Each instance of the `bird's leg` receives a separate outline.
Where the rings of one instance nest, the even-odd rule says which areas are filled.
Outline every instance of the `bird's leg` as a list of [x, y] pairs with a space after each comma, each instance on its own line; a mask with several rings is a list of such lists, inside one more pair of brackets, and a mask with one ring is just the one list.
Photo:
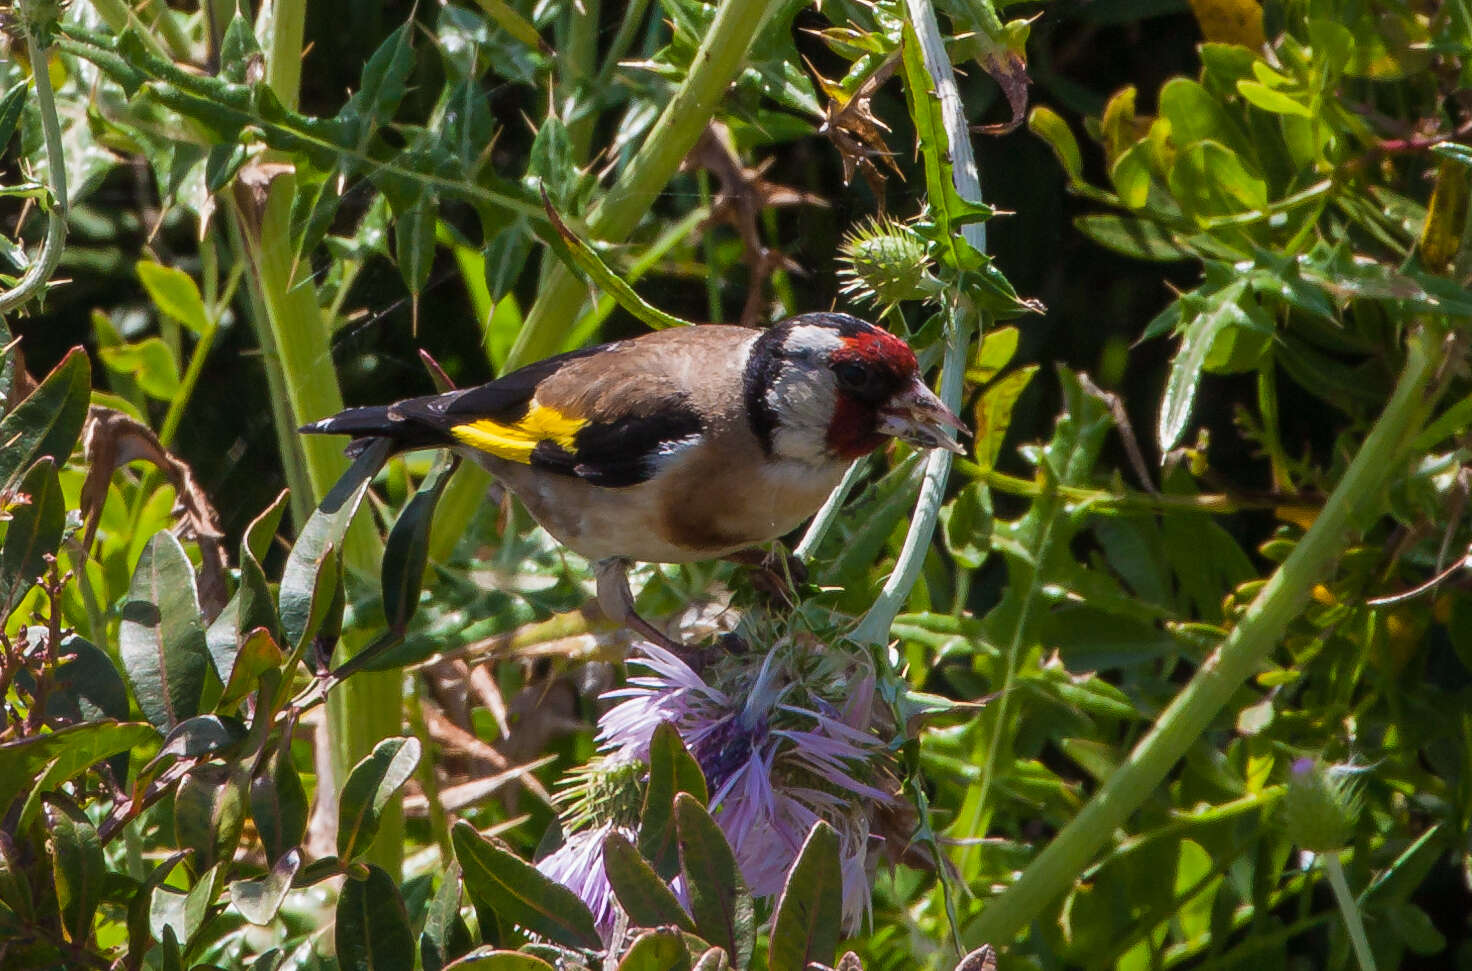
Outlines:
[[627, 573], [629, 560], [613, 557], [596, 561], [595, 572], [597, 596], [600, 607], [607, 616], [661, 647], [681, 655], [686, 651], [686, 646], [668, 637], [639, 615], [634, 609], [634, 599], [628, 583]]
[[728, 554], [725, 559], [751, 569], [751, 584], [760, 593], [784, 607], [791, 608], [797, 606], [799, 589], [808, 579], [808, 572], [802, 561], [781, 548], [769, 551], [754, 547]]

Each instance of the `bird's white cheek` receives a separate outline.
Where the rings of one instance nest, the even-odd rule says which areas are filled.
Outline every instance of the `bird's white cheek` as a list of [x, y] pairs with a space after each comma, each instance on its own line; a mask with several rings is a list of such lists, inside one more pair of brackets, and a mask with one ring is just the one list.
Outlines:
[[767, 391], [767, 402], [779, 420], [773, 436], [773, 451], [778, 456], [798, 459], [813, 463], [825, 462], [828, 458], [827, 434], [832, 418], [836, 389], [832, 375], [826, 368], [786, 368]]

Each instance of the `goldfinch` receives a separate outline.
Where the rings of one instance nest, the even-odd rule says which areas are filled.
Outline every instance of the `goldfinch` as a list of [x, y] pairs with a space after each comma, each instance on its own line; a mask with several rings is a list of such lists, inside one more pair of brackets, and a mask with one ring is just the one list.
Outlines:
[[626, 575], [630, 561], [679, 563], [727, 556], [784, 535], [816, 511], [853, 461], [894, 437], [919, 447], [965, 451], [946, 432], [966, 428], [924, 383], [911, 348], [901, 339], [859, 318], [839, 313], [809, 313], [788, 319], [764, 331], [717, 324], [669, 329], [548, 358], [478, 387], [347, 411], [302, 427], [303, 432], [354, 436], [350, 452], [367, 440], [386, 437], [397, 451], [450, 447], [478, 462], [499, 479], [554, 538], [595, 564], [599, 605], [612, 619], [668, 647], [672, 642], [635, 613]]

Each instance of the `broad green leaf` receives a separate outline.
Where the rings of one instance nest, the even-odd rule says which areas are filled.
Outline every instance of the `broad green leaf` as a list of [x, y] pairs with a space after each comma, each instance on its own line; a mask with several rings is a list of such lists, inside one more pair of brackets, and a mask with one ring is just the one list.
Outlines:
[[181, 780], [174, 796], [174, 821], [176, 846], [194, 851], [189, 863], [191, 871], [202, 872], [218, 862], [229, 863], [233, 858], [244, 824], [244, 781], [239, 767], [205, 762], [195, 767]]
[[539, 229], [538, 234], [564, 264], [574, 273], [584, 277], [616, 300], [621, 307], [654, 330], [691, 325], [692, 322], [673, 316], [650, 305], [627, 283], [610, 269], [590, 246], [582, 240], [565, 224], [544, 192], [543, 201], [551, 226], [550, 230]]
[[985, 335], [978, 348], [974, 362], [968, 369], [966, 374], [967, 380], [982, 384], [990, 382], [1014, 357], [1020, 338], [1020, 331], [1014, 326], [1004, 326], [992, 329]]
[[380, 440], [366, 447], [325, 497], [302, 529], [288, 556], [281, 580], [279, 596], [279, 613], [287, 644], [298, 649], [312, 636], [325, 615], [325, 601], [330, 601], [336, 582], [336, 571], [332, 570], [331, 585], [320, 582], [326, 560], [336, 562], [335, 549], [340, 547], [351, 520], [373, 476], [387, 458], [389, 447], [388, 442]]
[[1139, 210], [1145, 207], [1148, 199], [1152, 175], [1149, 163], [1149, 146], [1143, 141], [1130, 147], [1115, 160], [1110, 169], [1110, 179], [1124, 205], [1131, 210]]
[[1306, 118], [1313, 118], [1313, 113], [1308, 106], [1297, 100], [1260, 82], [1244, 79], [1237, 82], [1237, 90], [1248, 102], [1261, 109], [1277, 115], [1295, 115]]
[[385, 614], [390, 627], [397, 630], [406, 627], [417, 608], [424, 575], [428, 563], [430, 531], [435, 509], [458, 462], [443, 452], [419, 489], [405, 506], [386, 539], [381, 569], [381, 585]]
[[617, 971], [688, 971], [691, 965], [691, 959], [684, 937], [678, 932], [667, 930], [652, 930], [639, 935], [617, 965]]
[[698, 932], [702, 938], [725, 949], [738, 969], [749, 967], [756, 936], [754, 906], [729, 845], [719, 827], [704, 808], [703, 801], [683, 792], [675, 796], [675, 815], [681, 868], [691, 900], [691, 909]]
[[338, 856], [345, 861], [350, 861], [366, 852], [376, 836], [383, 812], [393, 795], [412, 775], [421, 755], [421, 743], [413, 736], [388, 738], [379, 742], [370, 754], [354, 767], [343, 786], [339, 799]]
[[68, 941], [85, 946], [91, 938], [93, 920], [102, 896], [102, 885], [106, 872], [101, 842], [96, 829], [85, 813], [68, 798], [57, 795], [45, 799], [45, 817], [48, 836], [47, 847], [63, 933]]
[[159, 752], [157, 757], [195, 758], [219, 752], [238, 744], [246, 738], [248, 733], [244, 724], [236, 718], [205, 714], [186, 719], [170, 730]]
[[0, 441], [5, 444], [0, 450], [0, 489], [10, 484], [22, 471], [28, 469], [42, 456], [50, 456], [60, 465], [64, 464], [77, 443], [87, 412], [90, 392], [90, 364], [83, 348], [72, 349], [31, 394], [0, 420]]
[[768, 971], [805, 971], [813, 963], [828, 965], [833, 961], [841, 934], [844, 889], [839, 857], [839, 839], [832, 827], [820, 820], [813, 825], [789, 874], [776, 906], [768, 955]]
[[1171, 232], [1152, 219], [1110, 214], [1091, 214], [1075, 218], [1074, 224], [1082, 233], [1100, 245], [1136, 259], [1165, 262], [1189, 259], [1195, 254]]
[[414, 940], [408, 915], [398, 888], [390, 875], [380, 867], [369, 864], [362, 878], [351, 873], [343, 883], [337, 906], [334, 937], [339, 965], [344, 969], [363, 971], [405, 971], [414, 967]]
[[1009, 428], [1016, 403], [1038, 370], [1038, 365], [1028, 365], [1000, 378], [988, 387], [977, 404], [975, 423], [975, 444], [976, 462], [981, 468], [989, 470], [994, 468]]
[[696, 929], [666, 881], [661, 878], [627, 838], [614, 830], [604, 839], [603, 858], [606, 876], [619, 901], [635, 926], [655, 927], [669, 925], [694, 933]]
[[0, 814], [7, 810], [17, 795], [34, 787], [44, 770], [48, 779], [57, 784], [88, 767], [134, 747], [158, 740], [158, 733], [152, 726], [139, 722], [126, 723], [104, 720], [63, 727], [54, 731], [0, 744]]
[[292, 880], [301, 865], [300, 850], [292, 849], [280, 857], [266, 875], [258, 879], [233, 881], [229, 886], [232, 903], [250, 923], [262, 926], [270, 924], [274, 919], [291, 887]]
[[283, 664], [285, 656], [266, 628], [256, 628], [245, 639], [234, 659], [217, 710], [230, 711], [258, 686], [261, 674], [268, 670], [275, 670]]
[[156, 306], [165, 314], [187, 327], [198, 336], [203, 336], [214, 328], [201, 296], [198, 286], [189, 274], [176, 268], [145, 260], [137, 263], [135, 268], [141, 282]]
[[691, 971], [727, 971], [731, 966], [727, 952], [719, 947], [712, 947], [699, 955]]
[[44, 456], [30, 468], [17, 486], [10, 505], [11, 516], [0, 552], [0, 621], [9, 616], [11, 610], [46, 572], [48, 556], [54, 556], [62, 539], [66, 523], [66, 506], [54, 461]]
[[216, 866], [201, 874], [189, 890], [184, 892], [168, 885], [158, 885], [153, 891], [149, 904], [148, 920], [150, 932], [155, 939], [163, 940], [166, 932], [171, 932], [186, 950], [206, 922], [210, 911], [224, 886], [221, 866]]
[[308, 815], [308, 804], [305, 791], [290, 755], [288, 737], [283, 736], [274, 751], [251, 780], [249, 793], [251, 815], [265, 847], [268, 861], [276, 861], [298, 845], [304, 837]]
[[444, 971], [554, 971], [554, 966], [533, 955], [516, 951], [502, 950], [486, 947], [471, 953], [445, 966]]
[[1170, 190], [1182, 206], [1202, 224], [1213, 218], [1260, 210], [1267, 206], [1267, 189], [1264, 180], [1247, 169], [1239, 155], [1217, 142], [1203, 141], [1194, 144], [1178, 154], [1169, 176]]
[[1078, 185], [1083, 183], [1082, 160], [1078, 143], [1066, 121], [1049, 107], [1036, 106], [1031, 109], [1028, 119], [1028, 129], [1044, 140], [1054, 152], [1063, 168], [1070, 184]]
[[157, 336], [150, 336], [141, 341], [102, 348], [98, 353], [104, 365], [115, 374], [126, 376], [137, 382], [137, 387], [153, 398], [169, 402], [178, 394], [181, 387], [179, 365], [172, 348]]
[[1170, 80], [1162, 87], [1158, 95], [1160, 115], [1169, 121], [1172, 141], [1181, 152], [1200, 141], [1211, 141], [1234, 148], [1241, 148], [1243, 140], [1238, 127], [1229, 117], [1219, 101], [1199, 83], [1188, 78], [1178, 77]]
[[127, 720], [129, 713], [127, 690], [115, 661], [108, 653], [75, 633], [63, 637], [57, 653], [59, 662], [54, 669], [51, 690], [47, 695], [46, 710], [48, 717], [61, 717], [72, 723], [105, 719]]
[[709, 800], [706, 783], [699, 765], [688, 751], [673, 725], [665, 721], [656, 727], [650, 741], [650, 772], [641, 815], [638, 842], [639, 850], [660, 876], [667, 880], [672, 878], [680, 871], [674, 816], [674, 799], [679, 792], [689, 792], [703, 804]]
[[461, 866], [466, 890], [479, 914], [493, 913], [532, 932], [569, 947], [598, 949], [602, 945], [591, 914], [579, 898], [569, 890], [549, 879], [514, 854], [502, 844], [485, 839], [468, 823], [462, 820], [451, 830], [455, 856]]
[[171, 532], [161, 530], [148, 543], [134, 573], [128, 595], [121, 608], [120, 650], [125, 670], [141, 709], [152, 724], [165, 729], [197, 714], [210, 663], [192, 567], [184, 549]]

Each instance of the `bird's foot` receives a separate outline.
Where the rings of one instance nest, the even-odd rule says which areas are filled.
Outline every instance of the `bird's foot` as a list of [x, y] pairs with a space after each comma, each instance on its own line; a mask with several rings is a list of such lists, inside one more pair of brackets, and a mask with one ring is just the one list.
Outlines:
[[798, 605], [802, 587], [806, 585], [809, 579], [807, 568], [803, 562], [784, 549], [766, 550], [753, 548], [729, 554], [726, 559], [749, 568], [748, 577], [753, 588], [769, 608], [792, 609]]

